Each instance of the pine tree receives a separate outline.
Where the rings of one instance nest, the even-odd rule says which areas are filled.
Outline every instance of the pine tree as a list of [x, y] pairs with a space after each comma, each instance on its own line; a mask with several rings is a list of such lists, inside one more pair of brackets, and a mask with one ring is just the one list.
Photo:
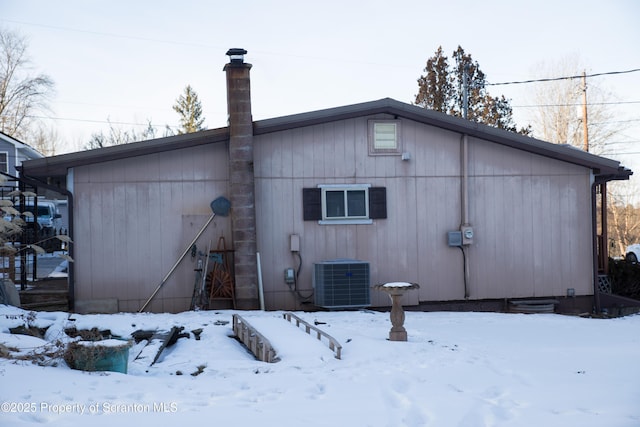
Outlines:
[[183, 134], [195, 132], [203, 129], [204, 117], [202, 117], [202, 107], [197, 95], [190, 85], [187, 85], [183, 94], [179, 96], [173, 108], [180, 116], [180, 129], [178, 130], [178, 134]]
[[449, 68], [448, 59], [443, 53], [442, 47], [439, 47], [434, 57], [428, 59], [425, 71], [426, 75], [418, 78], [419, 92], [416, 96], [416, 104], [433, 110], [445, 113], [449, 113], [454, 95], [453, 78], [449, 73]]
[[415, 104], [454, 116], [463, 117], [463, 100], [464, 96], [463, 77], [466, 69], [468, 86], [468, 103], [467, 118], [470, 120], [503, 129], [528, 135], [531, 129], [525, 128], [518, 130], [513, 120], [510, 101], [503, 96], [493, 97], [487, 92], [485, 75], [480, 69], [478, 62], [473, 60], [470, 54], [466, 54], [459, 45], [452, 55], [455, 62], [454, 68], [450, 67], [448, 58], [443, 54], [442, 47], [439, 47], [434, 56], [428, 59], [424, 70], [425, 74], [418, 79], [419, 91], [415, 99]]

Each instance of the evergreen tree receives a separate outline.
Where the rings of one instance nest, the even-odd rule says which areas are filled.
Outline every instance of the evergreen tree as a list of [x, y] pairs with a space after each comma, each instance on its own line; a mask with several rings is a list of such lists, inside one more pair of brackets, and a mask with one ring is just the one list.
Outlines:
[[178, 134], [183, 134], [195, 132], [203, 129], [204, 118], [202, 116], [202, 107], [197, 95], [190, 85], [187, 85], [183, 94], [179, 96], [173, 108], [180, 116], [180, 124], [181, 128], [178, 130]]
[[418, 79], [419, 90], [414, 104], [458, 117], [464, 117], [463, 107], [464, 91], [463, 83], [465, 70], [467, 74], [468, 94], [468, 101], [467, 118], [470, 120], [503, 129], [528, 135], [531, 130], [527, 128], [517, 129], [512, 116], [510, 101], [503, 96], [493, 97], [487, 92], [485, 75], [480, 69], [478, 62], [473, 60], [470, 54], [466, 54], [460, 45], [452, 55], [455, 62], [454, 66], [450, 67], [449, 60], [444, 54], [440, 46], [434, 56], [428, 59], [425, 69], [425, 74]]
[[443, 52], [442, 47], [439, 47], [434, 56], [428, 59], [425, 70], [426, 75], [418, 78], [419, 92], [416, 96], [416, 104], [426, 108], [445, 113], [449, 113], [452, 108], [452, 102], [454, 97], [453, 78], [450, 74], [448, 59]]

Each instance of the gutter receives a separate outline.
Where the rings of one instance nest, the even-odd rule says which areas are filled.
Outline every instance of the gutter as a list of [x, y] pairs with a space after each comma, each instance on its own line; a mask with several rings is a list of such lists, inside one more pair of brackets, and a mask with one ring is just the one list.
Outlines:
[[[68, 200], [68, 212], [69, 216], [68, 220], [69, 234], [73, 242], [74, 230], [73, 211], [74, 201], [73, 194], [68, 190], [48, 184], [37, 179], [26, 175], [23, 166], [15, 167], [20, 173], [19, 179], [35, 187], [42, 187], [66, 196]], [[69, 304], [69, 311], [72, 312], [75, 307], [75, 282], [74, 263], [70, 262], [68, 266], [68, 282], [69, 288], [68, 292]], [[74, 243], [69, 243], [68, 253], [71, 258], [74, 258]]]

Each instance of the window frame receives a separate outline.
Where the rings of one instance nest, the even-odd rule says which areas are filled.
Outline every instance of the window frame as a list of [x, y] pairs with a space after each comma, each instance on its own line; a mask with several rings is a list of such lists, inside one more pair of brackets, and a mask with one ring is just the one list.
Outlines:
[[[368, 121], [368, 141], [369, 155], [375, 156], [376, 155], [385, 155], [402, 156], [402, 131], [401, 120], [397, 119], [372, 119]], [[396, 144], [395, 148], [380, 148], [376, 147], [376, 125], [394, 124], [395, 128], [395, 140]]]
[[[4, 161], [1, 161], [1, 158], [0, 161], [0, 171], [5, 173], [9, 173], [9, 153], [6, 151], [0, 151], [0, 158], [4, 155]], [[3, 167], [4, 165], [4, 169], [3, 171]]]
[[[322, 217], [319, 222], [321, 224], [370, 224], [374, 221], [370, 218], [369, 195], [370, 184], [322, 184], [317, 186], [321, 191], [321, 201]], [[345, 212], [345, 216], [329, 216], [327, 212], [328, 203], [327, 202], [327, 192], [334, 192], [341, 191], [344, 193], [343, 199]], [[348, 216], [348, 191], [364, 191], [364, 205], [365, 215], [358, 215]]]

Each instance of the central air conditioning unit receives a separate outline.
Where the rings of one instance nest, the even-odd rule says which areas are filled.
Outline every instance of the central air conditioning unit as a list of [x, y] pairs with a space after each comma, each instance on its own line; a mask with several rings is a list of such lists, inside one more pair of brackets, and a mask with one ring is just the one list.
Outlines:
[[370, 305], [370, 285], [369, 262], [347, 259], [338, 259], [314, 263], [313, 283], [316, 306], [330, 309], [366, 307]]

